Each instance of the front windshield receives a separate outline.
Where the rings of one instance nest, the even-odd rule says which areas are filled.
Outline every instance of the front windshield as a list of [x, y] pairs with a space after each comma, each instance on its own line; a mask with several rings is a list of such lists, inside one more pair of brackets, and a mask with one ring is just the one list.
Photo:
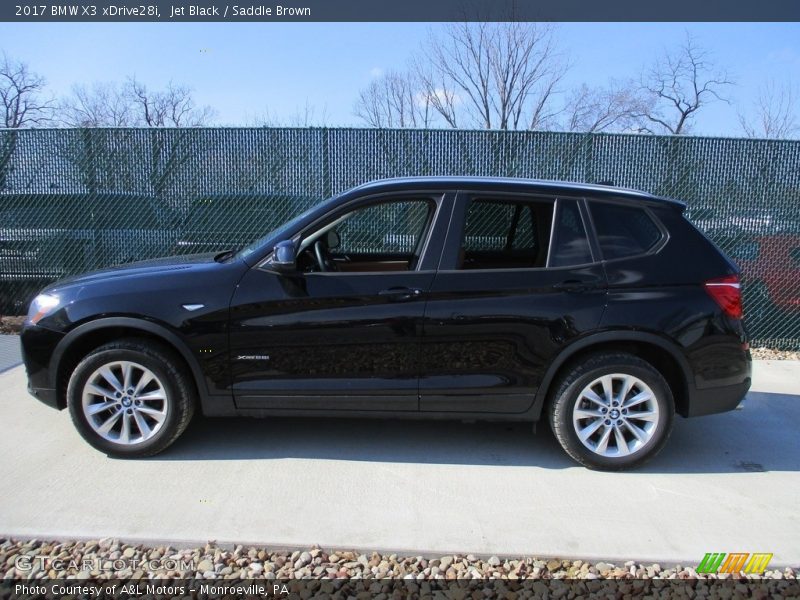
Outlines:
[[244, 258], [250, 255], [265, 244], [271, 239], [275, 239], [276, 242], [281, 240], [285, 236], [312, 213], [320, 208], [319, 203], [309, 208], [282, 225], [276, 228], [265, 235], [257, 239], [241, 249], [237, 254], [240, 258]]

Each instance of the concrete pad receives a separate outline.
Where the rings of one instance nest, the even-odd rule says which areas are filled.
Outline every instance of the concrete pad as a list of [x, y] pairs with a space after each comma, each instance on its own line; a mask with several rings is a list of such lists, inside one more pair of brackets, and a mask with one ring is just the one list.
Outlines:
[[21, 364], [22, 360], [19, 336], [15, 335], [6, 335], [0, 334], [0, 373], [10, 369]]
[[311, 546], [438, 553], [517, 554], [616, 560], [632, 559], [696, 565], [707, 551], [773, 552], [775, 566], [800, 564], [800, 514], [796, 508], [800, 492], [800, 362], [777, 361], [757, 363], [754, 389], [741, 411], [689, 420], [678, 419], [667, 448], [642, 471], [616, 474], [593, 472], [572, 463], [543, 424], [535, 437], [526, 425], [307, 419], [196, 419], [181, 440], [162, 455], [146, 460], [113, 460], [87, 446], [73, 429], [68, 414], [45, 407], [26, 393], [23, 368], [0, 374], [0, 469], [4, 486], [0, 502], [0, 533], [26, 537], [59, 538], [115, 536], [128, 540], [262, 543], [282, 548]]

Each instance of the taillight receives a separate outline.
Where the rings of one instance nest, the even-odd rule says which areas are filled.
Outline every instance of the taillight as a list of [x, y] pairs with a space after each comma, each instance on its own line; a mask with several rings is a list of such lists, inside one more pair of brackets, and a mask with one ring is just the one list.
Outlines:
[[743, 315], [740, 280], [737, 274], [723, 277], [710, 280], [705, 282], [705, 289], [720, 307], [726, 315], [734, 319], [741, 319]]

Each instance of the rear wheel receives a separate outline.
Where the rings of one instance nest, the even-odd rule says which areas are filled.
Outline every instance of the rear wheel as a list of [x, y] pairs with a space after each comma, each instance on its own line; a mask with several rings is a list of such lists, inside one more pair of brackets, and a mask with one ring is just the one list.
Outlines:
[[587, 467], [606, 470], [620, 470], [640, 465], [655, 455], [665, 444], [671, 430], [674, 412], [674, 400], [669, 386], [660, 373], [649, 363], [635, 356], [623, 353], [595, 354], [571, 369], [557, 382], [550, 408], [551, 426], [560, 444], [571, 457]]
[[94, 350], [81, 361], [72, 373], [67, 390], [68, 407], [74, 424], [86, 441], [99, 450], [118, 457], [139, 457], [153, 455], [165, 449], [184, 431], [192, 416], [195, 402], [192, 382], [182, 363], [169, 349], [145, 340], [130, 339], [106, 344]]

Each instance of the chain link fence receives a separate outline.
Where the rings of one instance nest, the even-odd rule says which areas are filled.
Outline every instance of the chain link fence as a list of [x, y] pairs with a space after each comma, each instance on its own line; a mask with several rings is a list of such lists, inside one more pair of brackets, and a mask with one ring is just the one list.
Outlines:
[[800, 141], [541, 132], [292, 128], [207, 128], [199, 129], [74, 129], [0, 130], [0, 313], [23, 313], [29, 300], [42, 286], [58, 278], [109, 265], [170, 254], [200, 252], [242, 246], [324, 198], [372, 179], [416, 175], [470, 175], [524, 177], [584, 182], [610, 182], [684, 200], [689, 204], [688, 216], [743, 268], [746, 310], [754, 343], [787, 349], [800, 349]]

